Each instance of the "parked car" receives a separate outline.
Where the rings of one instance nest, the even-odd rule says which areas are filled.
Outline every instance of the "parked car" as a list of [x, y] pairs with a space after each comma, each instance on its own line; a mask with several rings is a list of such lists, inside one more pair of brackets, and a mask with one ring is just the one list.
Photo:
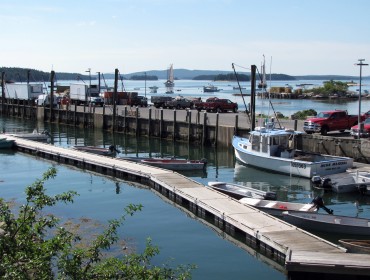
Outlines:
[[363, 128], [361, 130], [361, 134], [359, 131], [359, 125], [354, 125], [356, 126], [351, 127], [350, 134], [355, 138], [353, 139], [364, 138], [369, 138], [370, 136], [370, 118], [366, 118], [364, 122], [361, 124], [363, 124]]
[[209, 98], [204, 102], [198, 102], [194, 103], [194, 106], [198, 111], [205, 110], [208, 112], [220, 112], [218, 113], [224, 112], [231, 111], [235, 113], [238, 111], [238, 104], [233, 102], [228, 99], [220, 99], [216, 97], [212, 97], [214, 98]]
[[[320, 133], [325, 136], [330, 131], [337, 131], [344, 132], [345, 130], [349, 130], [353, 126], [358, 123], [358, 115], [351, 115], [345, 110], [333, 110], [321, 112], [314, 117], [309, 118], [304, 121], [303, 129], [307, 134], [316, 133]], [[361, 116], [361, 122], [365, 119], [364, 115]]]

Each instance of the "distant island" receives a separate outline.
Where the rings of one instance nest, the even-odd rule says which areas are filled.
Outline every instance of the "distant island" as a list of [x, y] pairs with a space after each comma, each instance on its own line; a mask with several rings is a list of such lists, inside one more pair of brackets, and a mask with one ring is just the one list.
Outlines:
[[[235, 81], [236, 79], [235, 75], [232, 71], [202, 70], [174, 69], [175, 77], [176, 80], [200, 80], [223, 81]], [[31, 82], [46, 82], [50, 81], [50, 73], [34, 69], [15, 67], [0, 67], [0, 72], [5, 72], [5, 80], [8, 82], [25, 82], [28, 80]], [[294, 76], [290, 75], [273, 73], [268, 75], [268, 80], [280, 81], [307, 80], [332, 80], [347, 81], [358, 80], [358, 76], [325, 75], [308, 75]], [[150, 70], [122, 75], [120, 78], [126, 80], [152, 80], [167, 79], [167, 70]], [[56, 72], [55, 77], [56, 81], [61, 80], [77, 80], [88, 81], [90, 78], [94, 80], [98, 79], [98, 75], [95, 74], [90, 76], [85, 74], [75, 73]], [[240, 81], [250, 81], [250, 72], [237, 72], [239, 82]], [[114, 73], [103, 73], [101, 78], [108, 79], [114, 79]], [[262, 80], [258, 72], [256, 77], [257, 81]], [[366, 77], [362, 79], [370, 79], [370, 76]]]

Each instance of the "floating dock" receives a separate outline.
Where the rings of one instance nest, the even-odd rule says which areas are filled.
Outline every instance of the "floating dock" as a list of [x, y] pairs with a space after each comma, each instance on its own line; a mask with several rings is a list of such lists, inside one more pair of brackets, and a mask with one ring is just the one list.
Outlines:
[[241, 203], [237, 200], [216, 191], [178, 173], [169, 170], [153, 167], [140, 163], [128, 161], [121, 158], [112, 158], [38, 142], [5, 135], [9, 139], [14, 139], [18, 151], [34, 155], [38, 157], [55, 161], [62, 164], [70, 165], [102, 174], [126, 180], [135, 181], [149, 186], [167, 198], [190, 211], [199, 217], [208, 221], [212, 221], [215, 226], [229, 235], [244, 239], [246, 244], [250, 244], [263, 250], [270, 258], [284, 266], [291, 279], [295, 278], [299, 279], [303, 276], [307, 277], [308, 273], [315, 274], [321, 274], [357, 276], [361, 279], [370, 275], [370, 255], [351, 254], [346, 253], [346, 249], [287, 223], [252, 207]]

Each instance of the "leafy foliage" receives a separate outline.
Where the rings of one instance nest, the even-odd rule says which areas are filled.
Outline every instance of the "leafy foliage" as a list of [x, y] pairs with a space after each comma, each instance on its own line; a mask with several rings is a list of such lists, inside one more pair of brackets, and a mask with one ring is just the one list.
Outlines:
[[59, 203], [73, 203], [73, 197], [78, 193], [71, 191], [53, 196], [48, 196], [44, 187], [46, 181], [56, 176], [56, 168], [50, 168], [43, 176], [41, 180], [37, 180], [30, 186], [26, 188], [26, 202], [16, 213], [12, 212], [8, 203], [0, 198], [0, 279], [7, 279], [135, 279], [191, 279], [190, 271], [196, 266], [181, 266], [174, 268], [167, 266], [159, 267], [151, 265], [150, 260], [159, 253], [159, 249], [151, 244], [148, 238], [145, 251], [141, 254], [132, 253], [118, 258], [103, 254], [119, 241], [117, 231], [127, 217], [142, 209], [141, 205], [129, 205], [124, 210], [124, 214], [118, 219], [110, 221], [108, 226], [102, 233], [97, 235], [93, 240], [89, 240], [89, 246], [79, 246], [83, 239], [78, 235], [60, 226], [60, 220], [52, 214], [44, 214], [45, 210]]
[[341, 96], [343, 96], [347, 94], [348, 86], [346, 82], [345, 82], [330, 80], [331, 81], [327, 81], [323, 82], [323, 86], [322, 87], [314, 88], [307, 91], [314, 92], [314, 94], [320, 94], [326, 96], [337, 94]]
[[313, 109], [309, 109], [307, 110], [299, 111], [293, 114], [292, 117], [294, 119], [304, 120], [305, 119], [309, 116], [315, 116], [317, 115], [317, 111]]
[[[25, 82], [29, 79], [30, 82], [46, 82], [50, 81], [50, 73], [45, 72], [33, 69], [13, 67], [0, 67], [0, 72], [5, 72], [5, 80], [15, 82]], [[89, 79], [89, 75], [81, 75], [77, 73], [56, 73], [55, 76], [56, 80], [76, 80], [80, 77], [87, 80]]]

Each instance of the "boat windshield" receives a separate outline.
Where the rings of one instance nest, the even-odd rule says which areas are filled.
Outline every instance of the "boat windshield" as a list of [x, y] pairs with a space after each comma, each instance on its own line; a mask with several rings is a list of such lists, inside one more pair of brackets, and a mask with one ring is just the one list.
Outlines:
[[261, 150], [260, 149], [260, 136], [258, 135], [253, 135], [251, 136], [252, 150], [257, 151]]

